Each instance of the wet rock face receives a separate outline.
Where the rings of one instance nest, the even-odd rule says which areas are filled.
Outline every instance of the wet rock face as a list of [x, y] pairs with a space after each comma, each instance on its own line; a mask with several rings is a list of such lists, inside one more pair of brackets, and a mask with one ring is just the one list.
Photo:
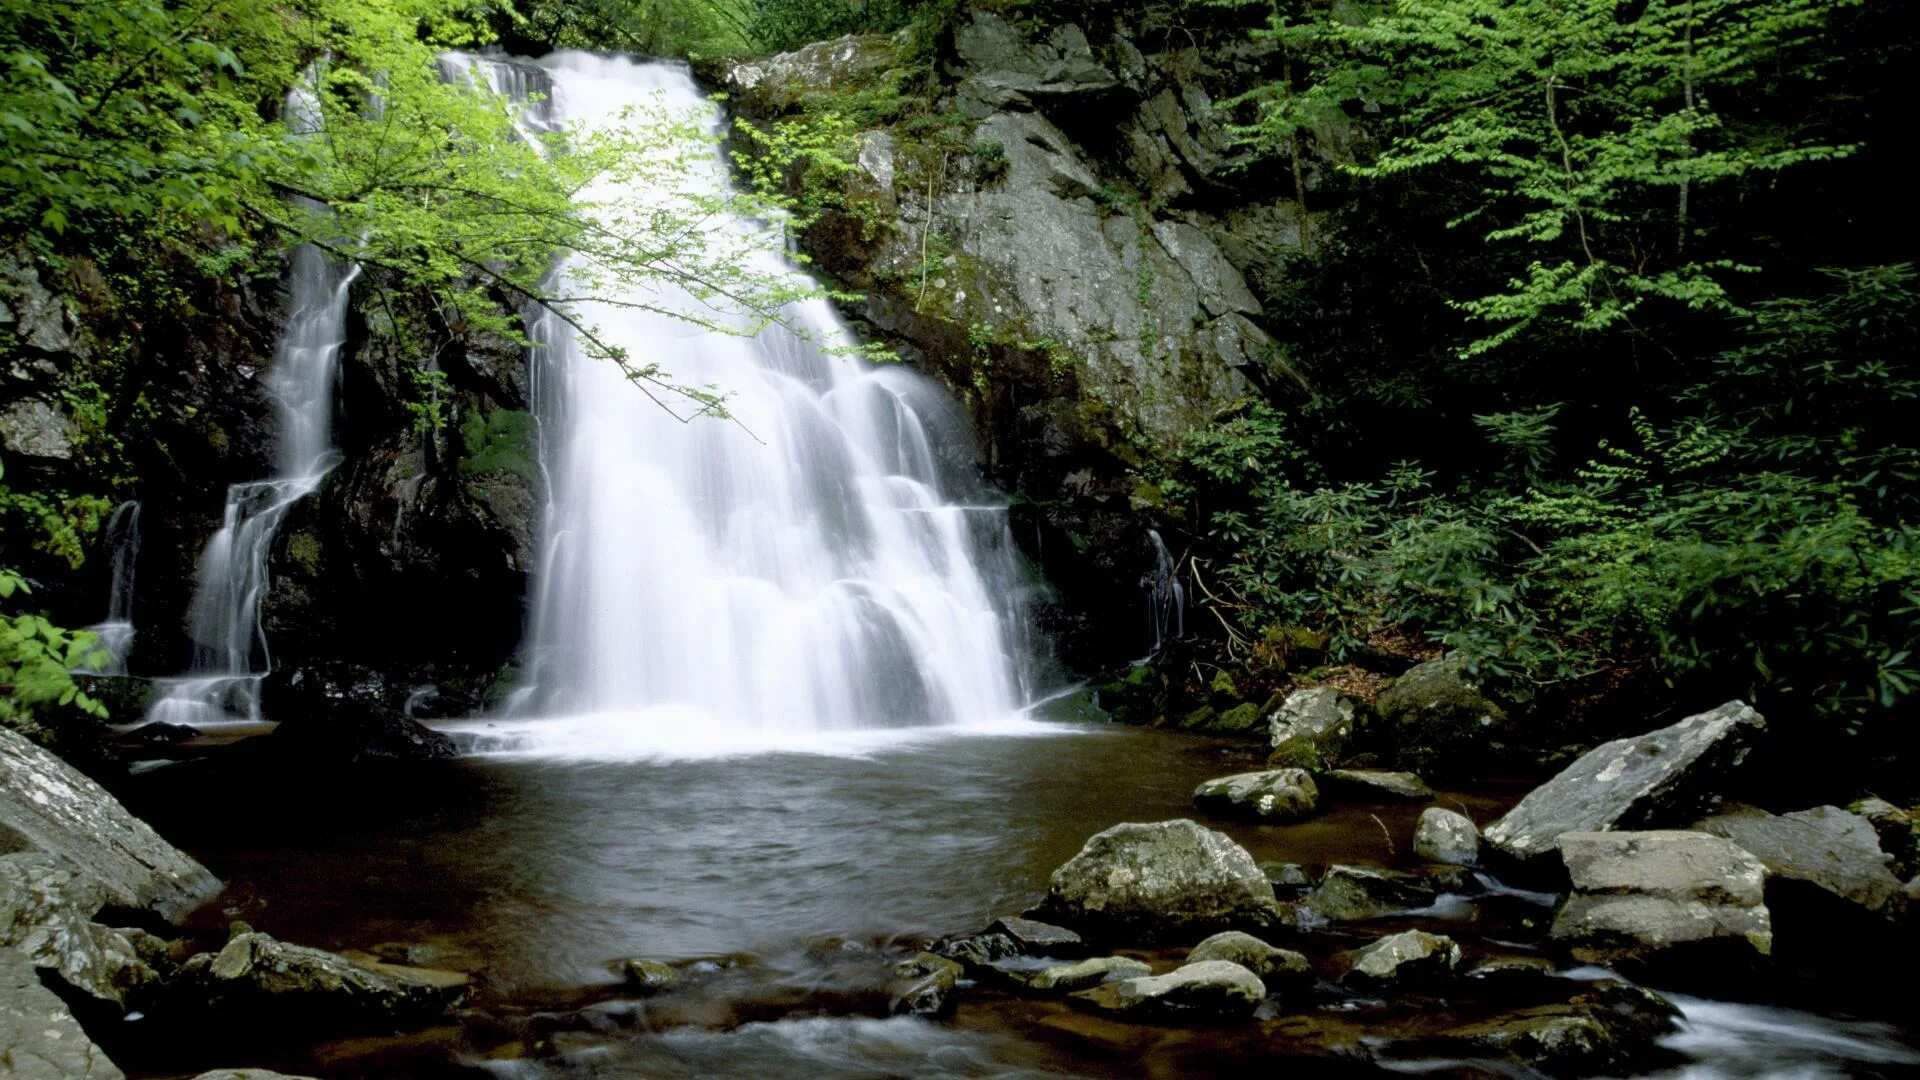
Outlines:
[[1312, 816], [1317, 811], [1318, 791], [1312, 777], [1303, 769], [1289, 768], [1231, 775], [1207, 781], [1196, 787], [1193, 797], [1197, 806], [1216, 813], [1269, 821], [1290, 821]]
[[1330, 794], [1343, 799], [1378, 802], [1421, 802], [1434, 798], [1433, 790], [1419, 777], [1407, 772], [1365, 769], [1333, 769], [1321, 774], [1320, 783]]
[[1894, 917], [1904, 913], [1906, 905], [1900, 882], [1888, 868], [1888, 859], [1871, 824], [1863, 818], [1831, 805], [1776, 816], [1754, 808], [1741, 808], [1703, 819], [1694, 828], [1730, 840], [1762, 862], [1770, 876], [1769, 889], [1795, 882], [1874, 916]]
[[219, 891], [220, 883], [204, 867], [163, 840], [96, 783], [12, 731], [0, 727], [0, 836], [17, 837], [11, 847], [41, 850], [85, 878], [98, 883], [106, 902], [122, 908], [148, 910], [170, 920], [182, 916]]
[[1339, 761], [1354, 734], [1354, 703], [1330, 687], [1317, 687], [1292, 692], [1270, 719], [1270, 765], [1314, 770], [1329, 767]]
[[1767, 869], [1757, 858], [1725, 839], [1700, 832], [1667, 831], [1572, 833], [1560, 837], [1560, 850], [1574, 889], [1555, 915], [1550, 936], [1578, 961], [1684, 977], [1700, 975], [1703, 957], [1714, 961], [1731, 976], [1772, 954], [1773, 932], [1764, 892]]
[[1733, 702], [1644, 735], [1615, 740], [1588, 752], [1543, 786], [1528, 794], [1515, 808], [1484, 831], [1485, 842], [1508, 858], [1534, 861], [1553, 854], [1565, 833], [1682, 825], [1692, 821], [1713, 799], [1716, 785], [1743, 762], [1756, 735], [1765, 728], [1764, 721], [1755, 710], [1741, 702]]
[[1040, 914], [1100, 939], [1145, 942], [1193, 940], [1223, 929], [1266, 925], [1276, 916], [1272, 889], [1250, 855], [1224, 835], [1185, 819], [1157, 823], [1118, 825], [1091, 838], [1078, 854], [1054, 871]]
[[1265, 997], [1265, 986], [1257, 976], [1238, 964], [1222, 960], [1191, 962], [1166, 975], [1136, 978], [1107, 983], [1073, 995], [1079, 1000], [1105, 1011], [1164, 1019], [1211, 1020], [1245, 1019], [1251, 1017]]
[[931, 953], [923, 952], [896, 965], [893, 980], [888, 984], [889, 1012], [893, 1015], [935, 1016], [945, 1011], [952, 1005], [951, 997], [963, 973], [962, 965], [954, 961]]

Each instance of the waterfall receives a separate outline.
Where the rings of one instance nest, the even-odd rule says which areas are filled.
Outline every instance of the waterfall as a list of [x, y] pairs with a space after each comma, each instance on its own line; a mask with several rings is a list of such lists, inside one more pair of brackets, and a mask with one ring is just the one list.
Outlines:
[[[1023, 575], [1010, 540], [1005, 507], [978, 480], [970, 431], [954, 404], [930, 382], [900, 365], [875, 366], [822, 346], [851, 339], [828, 303], [814, 299], [789, 306], [788, 323], [749, 337], [705, 331], [660, 310], [709, 311], [675, 286], [581, 305], [580, 316], [637, 363], [657, 362], [679, 383], [720, 389], [734, 418], [681, 422], [654, 403], [612, 363], [586, 356], [570, 328], [551, 316], [533, 326], [539, 454], [549, 487], [522, 688], [504, 716], [469, 725], [481, 748], [589, 756], [749, 750], [825, 733], [981, 728], [1019, 711]], [[536, 122], [590, 128], [615, 123], [628, 107], [663, 106], [676, 116], [698, 108], [720, 121], [682, 66], [563, 52], [540, 62], [551, 91]], [[514, 61], [472, 61], [502, 89], [530, 80]], [[603, 190], [583, 196], [600, 203], [660, 200], [673, 192]], [[776, 233], [766, 237], [760, 271], [789, 274]], [[730, 182], [717, 151], [698, 177], [711, 194]], [[771, 230], [766, 222], [715, 222], [715, 230]], [[575, 267], [559, 268], [561, 292]]]
[[[231, 485], [227, 494], [221, 528], [211, 537], [199, 560], [196, 592], [189, 611], [189, 632], [195, 648], [191, 669], [185, 676], [160, 681], [161, 693], [149, 711], [148, 719], [200, 727], [234, 721], [259, 722], [259, 686], [270, 665], [267, 643], [259, 627], [259, 611], [268, 587], [268, 562], [275, 534], [291, 505], [316, 489], [339, 455], [332, 445], [331, 424], [338, 355], [344, 340], [350, 288], [359, 268], [338, 266], [312, 245], [300, 245], [291, 253], [289, 278], [290, 314], [264, 382], [272, 402], [276, 439], [274, 474], [267, 479]], [[288, 95], [287, 113], [298, 130], [314, 131], [319, 113], [310, 88], [305, 84]]]
[[1147, 533], [1154, 550], [1154, 567], [1142, 579], [1141, 583], [1147, 594], [1148, 628], [1152, 643], [1149, 657], [1158, 653], [1167, 641], [1185, 636], [1184, 619], [1186, 600], [1184, 585], [1179, 579], [1177, 562], [1165, 544], [1161, 535], [1156, 529], [1148, 529]]
[[109, 518], [104, 537], [110, 563], [109, 598], [106, 619], [87, 628], [96, 635], [100, 647], [107, 655], [106, 660], [97, 667], [86, 669], [89, 673], [104, 675], [125, 675], [135, 636], [133, 617], [135, 575], [140, 541], [139, 521], [140, 503], [130, 500], [120, 504]]

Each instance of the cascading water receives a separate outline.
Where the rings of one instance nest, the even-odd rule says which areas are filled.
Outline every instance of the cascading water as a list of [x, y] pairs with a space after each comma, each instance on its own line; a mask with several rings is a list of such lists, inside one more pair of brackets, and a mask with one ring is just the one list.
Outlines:
[[[277, 444], [274, 476], [229, 487], [221, 528], [209, 541], [199, 560], [197, 590], [189, 612], [189, 630], [195, 649], [189, 674], [164, 681], [148, 719], [200, 727], [234, 721], [259, 722], [259, 686], [271, 662], [259, 623], [259, 610], [268, 585], [267, 565], [273, 540], [290, 506], [314, 490], [339, 457], [330, 437], [338, 354], [344, 342], [349, 290], [359, 268], [335, 264], [314, 246], [301, 245], [291, 253], [289, 284], [292, 311], [264, 381], [273, 404]], [[298, 130], [317, 130], [318, 115], [311, 91], [303, 86], [289, 95], [287, 113]]]
[[1143, 576], [1141, 583], [1147, 594], [1148, 627], [1151, 638], [1150, 656], [1157, 654], [1167, 641], [1185, 636], [1184, 621], [1186, 602], [1184, 586], [1179, 577], [1177, 563], [1157, 530], [1149, 529], [1147, 533], [1155, 552], [1155, 565], [1149, 573]]
[[[971, 439], [955, 407], [931, 384], [902, 367], [875, 367], [821, 346], [848, 336], [825, 300], [787, 308], [788, 323], [751, 337], [705, 331], [659, 309], [709, 312], [676, 288], [582, 305], [581, 316], [636, 363], [657, 362], [680, 383], [718, 387], [737, 423], [710, 418], [684, 424], [651, 401], [614, 364], [586, 356], [569, 328], [550, 316], [534, 329], [540, 455], [550, 485], [524, 687], [504, 717], [473, 725], [480, 748], [587, 756], [754, 749], [817, 733], [980, 724], [1012, 718], [1020, 707], [1020, 570], [1011, 550], [1005, 514], [972, 479]], [[682, 66], [564, 52], [540, 63], [552, 86], [543, 122], [593, 127], [617, 122], [629, 106], [711, 110]], [[477, 61], [497, 88], [527, 81], [506, 61]], [[589, 200], [657, 199], [668, 193], [595, 190]], [[717, 154], [700, 178], [716, 192], [729, 182]], [[790, 274], [775, 246], [756, 270]], [[765, 225], [734, 219], [714, 227], [748, 231]]]
[[135, 636], [133, 613], [135, 575], [140, 541], [139, 523], [140, 503], [130, 500], [119, 505], [109, 519], [105, 534], [106, 547], [110, 554], [110, 574], [108, 611], [106, 619], [87, 628], [96, 635], [100, 649], [106, 654], [105, 661], [87, 671], [103, 675], [125, 675]]

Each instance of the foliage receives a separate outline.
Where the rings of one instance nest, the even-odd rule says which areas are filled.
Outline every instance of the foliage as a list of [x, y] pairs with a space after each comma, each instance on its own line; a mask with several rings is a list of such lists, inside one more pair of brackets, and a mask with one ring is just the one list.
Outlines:
[[1462, 348], [1470, 356], [1508, 344], [1543, 322], [1580, 332], [1631, 326], [1649, 303], [1722, 313], [1739, 310], [1728, 276], [1755, 268], [1732, 257], [1702, 225], [1696, 203], [1719, 189], [1738, 187], [1797, 166], [1839, 158], [1857, 149], [1817, 131], [1740, 123], [1741, 95], [1776, 91], [1769, 80], [1817, 82], [1839, 57], [1816, 50], [1835, 12], [1860, 0], [1658, 0], [1630, 6], [1611, 0], [1389, 0], [1306, 15], [1276, 10], [1260, 36], [1311, 62], [1313, 74], [1297, 87], [1292, 74], [1248, 92], [1257, 114], [1240, 135], [1264, 149], [1300, 158], [1300, 137], [1361, 115], [1383, 114], [1381, 146], [1347, 170], [1366, 180], [1442, 170], [1468, 175], [1478, 192], [1451, 222], [1508, 251], [1495, 291], [1454, 301], [1488, 329]]
[[707, 57], [733, 54], [788, 51], [813, 42], [850, 34], [896, 30], [907, 21], [911, 0], [537, 0], [522, 5], [522, 19], [514, 32], [538, 42], [561, 48], [610, 48], [653, 55]]
[[[106, 662], [105, 652], [97, 649], [94, 635], [88, 632], [70, 632], [57, 627], [39, 613], [11, 611], [0, 615], [0, 725], [31, 730], [48, 714], [67, 708], [98, 718], [106, 717], [106, 707], [80, 690], [70, 671]], [[0, 598], [10, 609], [31, 592], [27, 582], [11, 570], [0, 569]]]
[[539, 483], [538, 466], [534, 445], [537, 434], [537, 422], [530, 412], [497, 408], [491, 412], [470, 414], [461, 425], [460, 432], [464, 452], [459, 462], [459, 471], [476, 476], [492, 472], [512, 473], [531, 483]]

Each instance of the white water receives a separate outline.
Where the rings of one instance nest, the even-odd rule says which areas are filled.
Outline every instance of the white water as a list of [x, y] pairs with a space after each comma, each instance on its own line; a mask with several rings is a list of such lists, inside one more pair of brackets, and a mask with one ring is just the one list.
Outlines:
[[[678, 383], [721, 389], [738, 423], [708, 418], [682, 423], [645, 396], [613, 363], [584, 356], [572, 332], [550, 317], [538, 328], [535, 361], [542, 462], [550, 487], [523, 688], [503, 719], [466, 725], [481, 751], [625, 758], [793, 748], [815, 736], [835, 745], [849, 733], [896, 729], [991, 727], [1002, 731], [1019, 710], [1019, 576], [1002, 508], [973, 480], [970, 435], [952, 403], [930, 383], [902, 367], [875, 367], [820, 347], [847, 336], [827, 302], [814, 300], [787, 309], [798, 334], [777, 326], [751, 338], [706, 331], [669, 315], [606, 304], [583, 304], [579, 314], [638, 364], [658, 361]], [[563, 52], [540, 63], [552, 82], [545, 120], [577, 130], [615, 123], [626, 108], [712, 111], [681, 66]], [[711, 312], [674, 286], [619, 297], [673, 311]], [[587, 199], [658, 204], [673, 192], [617, 190], [602, 184]], [[756, 270], [787, 274], [776, 234], [765, 234]], [[502, 89], [528, 84], [504, 62], [486, 61], [482, 69]], [[710, 194], [728, 183], [717, 153], [694, 180]], [[738, 238], [766, 226], [734, 219], [710, 226]]]
[[[268, 586], [268, 559], [278, 527], [293, 504], [317, 488], [339, 457], [332, 443], [331, 424], [338, 355], [344, 340], [350, 288], [359, 268], [338, 266], [313, 246], [301, 245], [291, 253], [289, 283], [291, 313], [264, 382], [274, 408], [276, 457], [273, 477], [229, 487], [222, 524], [202, 553], [188, 627], [194, 646], [193, 666], [185, 676], [160, 681], [161, 694], [149, 711], [148, 719], [203, 728], [236, 722], [260, 722], [259, 687], [271, 664], [266, 641], [259, 627], [259, 610]], [[314, 130], [318, 122], [310, 91], [303, 87], [289, 95], [287, 113], [303, 130]]]
[[140, 503], [130, 500], [119, 505], [109, 519], [105, 533], [105, 544], [110, 560], [109, 600], [106, 619], [86, 628], [96, 635], [98, 646], [106, 655], [105, 660], [96, 666], [81, 669], [93, 674], [122, 676], [127, 674], [127, 663], [135, 638], [133, 611], [135, 575], [140, 539], [139, 525]]

